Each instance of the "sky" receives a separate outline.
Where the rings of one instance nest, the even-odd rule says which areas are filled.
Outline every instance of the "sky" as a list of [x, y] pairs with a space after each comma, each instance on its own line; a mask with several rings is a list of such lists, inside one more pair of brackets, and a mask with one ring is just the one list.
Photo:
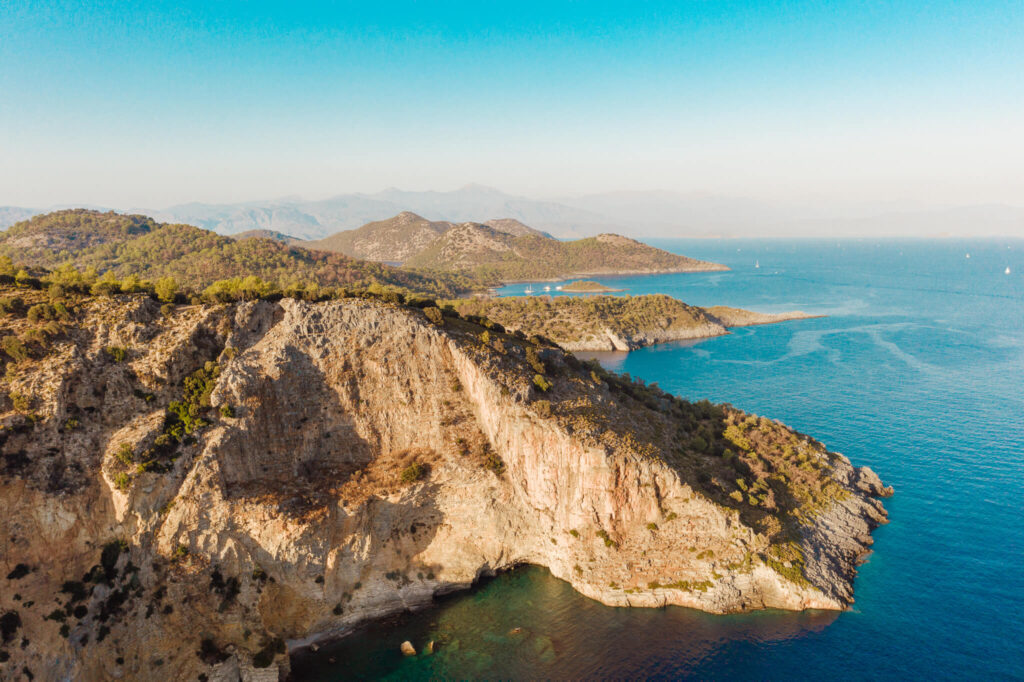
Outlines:
[[618, 2], [410, 3], [116, 2], [34, 2], [4, 0], [0, 2], [0, 204], [38, 207], [59, 204], [162, 207], [188, 201], [229, 202], [296, 195], [313, 199], [354, 191], [452, 189], [472, 181], [531, 196], [551, 197], [623, 190], [670, 190], [788, 202], [881, 203], [934, 206], [992, 203], [1024, 204], [1024, 2]]

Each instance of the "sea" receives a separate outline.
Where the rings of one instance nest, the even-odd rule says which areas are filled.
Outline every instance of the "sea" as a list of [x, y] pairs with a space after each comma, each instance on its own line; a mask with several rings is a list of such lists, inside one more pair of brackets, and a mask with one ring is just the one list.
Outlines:
[[[825, 317], [737, 329], [725, 337], [594, 355], [609, 369], [641, 378], [685, 398], [727, 402], [752, 413], [779, 419], [877, 472], [896, 494], [885, 502], [891, 522], [875, 531], [874, 552], [858, 572], [853, 608], [842, 613], [765, 611], [721, 616], [679, 607], [636, 609], [608, 607], [582, 596], [541, 567], [525, 566], [438, 601], [433, 607], [370, 625], [314, 654], [293, 658], [293, 677], [300, 680], [469, 678], [510, 679], [680, 678], [745, 680], [1024, 679], [1024, 240], [887, 240], [650, 240], [657, 247], [730, 266], [726, 272], [592, 278], [632, 295], [662, 293], [699, 306], [727, 305], [765, 312], [799, 310]], [[421, 654], [405, 658], [398, 648], [407, 639]], [[501, 295], [524, 295], [525, 283], [500, 289]], [[422, 651], [428, 641], [437, 643], [432, 655]], [[534, 282], [535, 293], [552, 283]]]

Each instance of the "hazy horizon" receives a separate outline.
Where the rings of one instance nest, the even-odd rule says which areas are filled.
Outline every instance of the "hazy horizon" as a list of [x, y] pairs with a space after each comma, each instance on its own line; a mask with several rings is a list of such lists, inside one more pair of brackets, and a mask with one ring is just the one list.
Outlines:
[[161, 209], [191, 202], [226, 204], [298, 196], [313, 201], [347, 193], [375, 194], [396, 187], [443, 192], [475, 182], [513, 195], [563, 203], [590, 194], [662, 192], [783, 208], [787, 215], [861, 217], [873, 213], [945, 209], [965, 206], [1024, 205], [1024, 6], [1019, 3], [870, 4], [652, 3], [628, 7], [613, 3], [530, 3], [493, 7], [452, 3], [275, 7], [258, 3], [134, 4], [127, 8], [16, 0], [0, 7], [0, 87], [0, 206], [87, 205]]

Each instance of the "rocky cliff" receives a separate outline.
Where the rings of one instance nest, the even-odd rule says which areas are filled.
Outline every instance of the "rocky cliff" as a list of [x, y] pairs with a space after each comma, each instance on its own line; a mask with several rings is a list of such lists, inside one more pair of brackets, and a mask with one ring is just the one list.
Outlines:
[[[364, 620], [427, 604], [437, 594], [469, 586], [480, 576], [525, 563], [543, 564], [582, 593], [608, 604], [640, 606], [679, 604], [718, 613], [767, 607], [841, 609], [851, 603], [854, 571], [886, 513], [875, 497], [887, 492], [873, 473], [778, 423], [722, 406], [686, 403], [656, 389], [609, 375], [558, 350], [448, 316], [362, 298], [316, 303], [281, 300], [210, 306], [161, 306], [143, 295], [78, 301], [44, 355], [8, 361], [2, 432], [0, 599], [0, 676], [69, 679], [274, 679], [288, 672], [288, 650], [343, 633]], [[7, 318], [5, 332], [25, 321]]]

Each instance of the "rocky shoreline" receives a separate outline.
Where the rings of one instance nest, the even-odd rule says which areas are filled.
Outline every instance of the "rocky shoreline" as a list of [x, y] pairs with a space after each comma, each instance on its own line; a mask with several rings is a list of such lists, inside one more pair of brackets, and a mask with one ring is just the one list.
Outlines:
[[630, 351], [649, 346], [677, 341], [711, 338], [729, 334], [729, 328], [770, 324], [793, 320], [810, 319], [822, 317], [797, 311], [773, 314], [759, 313], [731, 308], [726, 310], [733, 312], [723, 313], [720, 307], [705, 309], [709, 318], [706, 322], [685, 328], [656, 329], [632, 334], [620, 334], [607, 327], [602, 335], [592, 335], [576, 341], [560, 341], [561, 347], [573, 352]]

